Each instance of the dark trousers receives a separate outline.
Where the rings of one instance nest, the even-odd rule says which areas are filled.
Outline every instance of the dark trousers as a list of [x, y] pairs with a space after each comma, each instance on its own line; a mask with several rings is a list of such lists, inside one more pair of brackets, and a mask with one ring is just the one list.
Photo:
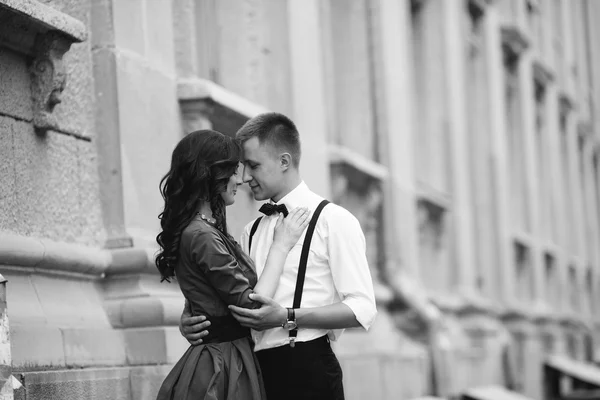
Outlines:
[[330, 346], [327, 336], [322, 337], [308, 342], [296, 342], [294, 349], [288, 345], [256, 352], [262, 372], [264, 382], [268, 400], [344, 400], [344, 396], [342, 380], [342, 371], [338, 361]]

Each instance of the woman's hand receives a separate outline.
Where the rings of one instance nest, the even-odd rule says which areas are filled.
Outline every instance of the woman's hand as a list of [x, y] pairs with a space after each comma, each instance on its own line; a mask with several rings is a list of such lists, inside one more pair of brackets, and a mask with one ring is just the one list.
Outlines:
[[289, 252], [297, 242], [310, 221], [310, 211], [305, 207], [298, 207], [291, 211], [285, 219], [282, 214], [280, 214], [275, 227], [273, 245], [280, 246], [287, 252]]

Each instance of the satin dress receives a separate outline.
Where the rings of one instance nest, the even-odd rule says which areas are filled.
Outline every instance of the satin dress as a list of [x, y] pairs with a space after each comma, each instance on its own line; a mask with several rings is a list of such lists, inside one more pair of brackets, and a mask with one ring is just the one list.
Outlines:
[[225, 235], [215, 227], [198, 216], [189, 225], [183, 232], [180, 243], [179, 261], [175, 269], [176, 277], [184, 296], [189, 302], [193, 316], [204, 315], [210, 320], [209, 335], [203, 338], [203, 345], [190, 346], [165, 379], [158, 393], [157, 400], [227, 400], [257, 400], [266, 399], [265, 391], [258, 361], [253, 351], [253, 343], [250, 337], [250, 330], [241, 326], [231, 315], [228, 309], [228, 304], [248, 308], [255, 308], [260, 305], [250, 300], [249, 296], [257, 282], [256, 272], [252, 261], [232, 238]]

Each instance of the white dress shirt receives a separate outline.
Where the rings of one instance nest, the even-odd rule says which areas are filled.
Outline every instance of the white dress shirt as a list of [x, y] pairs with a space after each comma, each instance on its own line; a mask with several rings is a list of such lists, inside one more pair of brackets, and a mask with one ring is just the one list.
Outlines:
[[[366, 257], [366, 242], [358, 221], [348, 210], [331, 203], [325, 207], [320, 215], [311, 243], [301, 304], [300, 308], [327, 306], [341, 301], [353, 311], [358, 322], [368, 331], [377, 313], [371, 276]], [[283, 307], [292, 307], [302, 247], [306, 230], [288, 255], [273, 299]], [[255, 262], [259, 277], [264, 268], [269, 250], [273, 240], [274, 229], [279, 213], [268, 216], [264, 215], [253, 237], [250, 255]], [[306, 207], [313, 213], [323, 198], [314, 193], [303, 182], [276, 204], [285, 204], [289, 212], [296, 207]], [[260, 332], [252, 330], [252, 336], [255, 343], [255, 351], [281, 346], [289, 343], [289, 332], [280, 327]], [[297, 342], [309, 341], [328, 334], [331, 340], [336, 340], [344, 330], [307, 329], [299, 325], [298, 330]], [[248, 253], [249, 234], [254, 220], [244, 228], [240, 242], [244, 251]]]

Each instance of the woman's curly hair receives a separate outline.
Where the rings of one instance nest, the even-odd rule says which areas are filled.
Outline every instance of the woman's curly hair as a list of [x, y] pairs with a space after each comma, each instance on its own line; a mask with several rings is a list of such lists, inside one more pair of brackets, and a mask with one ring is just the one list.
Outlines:
[[218, 229], [227, 236], [225, 204], [220, 194], [226, 190], [229, 179], [235, 172], [241, 157], [241, 147], [235, 139], [215, 131], [209, 130], [199, 130], [186, 135], [177, 145], [173, 151], [170, 170], [162, 179], [160, 183], [160, 190], [165, 203], [164, 209], [159, 215], [162, 230], [156, 238], [160, 248], [155, 260], [158, 269], [161, 275], [161, 281], [168, 280], [175, 275], [175, 266], [179, 258], [179, 246], [182, 233], [196, 215], [203, 201], [209, 202]]

